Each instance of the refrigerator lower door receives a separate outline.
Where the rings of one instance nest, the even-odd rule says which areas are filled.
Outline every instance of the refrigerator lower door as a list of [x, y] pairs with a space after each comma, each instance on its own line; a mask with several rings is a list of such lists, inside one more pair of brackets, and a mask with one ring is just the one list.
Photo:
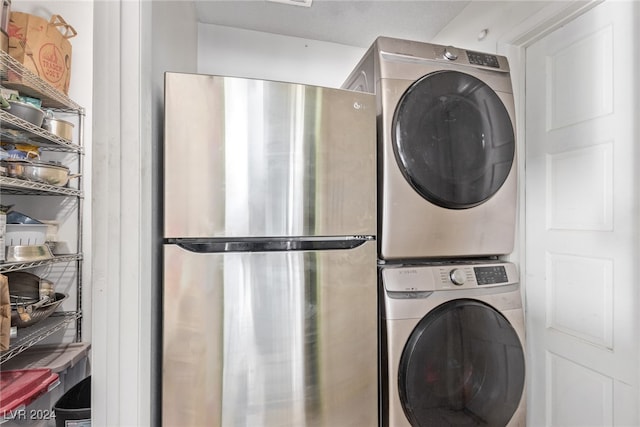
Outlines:
[[164, 247], [163, 379], [163, 426], [377, 426], [377, 338], [376, 241], [369, 241], [354, 249], [345, 250], [269, 252], [193, 253], [174, 245]]

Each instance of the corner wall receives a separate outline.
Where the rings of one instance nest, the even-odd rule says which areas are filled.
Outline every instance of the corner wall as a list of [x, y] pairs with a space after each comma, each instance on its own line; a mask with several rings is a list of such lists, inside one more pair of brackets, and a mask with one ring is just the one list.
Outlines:
[[198, 73], [272, 80], [329, 87], [339, 88], [363, 55], [366, 49], [357, 47], [260, 32], [207, 24], [198, 24]]

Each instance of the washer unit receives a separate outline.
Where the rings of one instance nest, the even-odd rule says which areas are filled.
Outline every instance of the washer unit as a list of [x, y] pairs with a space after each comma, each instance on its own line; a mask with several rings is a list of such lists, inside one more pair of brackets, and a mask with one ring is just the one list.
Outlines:
[[344, 88], [377, 94], [379, 169], [378, 173], [379, 257], [383, 260], [438, 258], [482, 257], [507, 254], [513, 251], [515, 227], [517, 177], [515, 154], [514, 102], [508, 63], [505, 57], [419, 42], [380, 37], [373, 44], [344, 84]]
[[525, 426], [525, 340], [523, 311], [517, 270], [515, 264], [499, 262], [478, 264], [446, 264], [386, 267], [380, 268], [381, 300], [381, 424], [386, 427], [428, 426]]

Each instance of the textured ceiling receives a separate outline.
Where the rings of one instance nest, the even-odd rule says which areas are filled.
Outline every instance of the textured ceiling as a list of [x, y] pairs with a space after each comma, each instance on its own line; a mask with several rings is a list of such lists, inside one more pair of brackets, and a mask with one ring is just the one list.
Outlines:
[[314, 0], [311, 7], [295, 6], [258, 0], [197, 0], [195, 4], [199, 22], [336, 43], [366, 48], [379, 36], [384, 36], [429, 41], [466, 7], [469, 1], [395, 0]]

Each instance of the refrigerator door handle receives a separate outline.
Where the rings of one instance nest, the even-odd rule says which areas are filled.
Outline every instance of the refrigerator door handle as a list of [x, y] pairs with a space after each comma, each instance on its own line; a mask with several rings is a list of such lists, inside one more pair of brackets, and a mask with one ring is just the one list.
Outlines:
[[333, 237], [309, 239], [310, 238], [245, 238], [231, 239], [227, 238], [221, 239], [167, 239], [165, 243], [170, 244], [174, 244], [188, 251], [198, 253], [243, 252], [269, 252], [292, 251], [337, 250], [344, 250], [353, 249], [360, 246], [366, 242], [374, 239], [374, 236], [345, 236], [341, 237]]

